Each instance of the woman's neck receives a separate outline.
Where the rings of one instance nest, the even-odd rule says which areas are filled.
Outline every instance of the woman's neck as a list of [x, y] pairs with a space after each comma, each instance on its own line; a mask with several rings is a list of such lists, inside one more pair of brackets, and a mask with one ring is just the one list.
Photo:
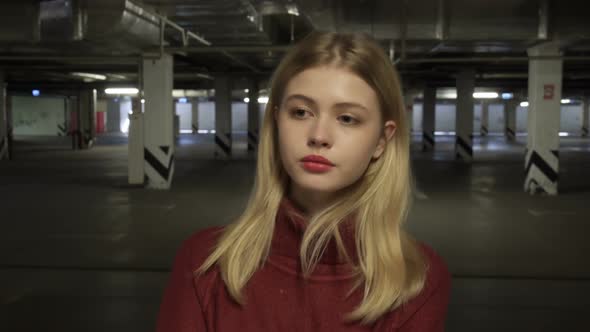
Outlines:
[[336, 197], [335, 193], [331, 192], [319, 192], [306, 190], [292, 183], [289, 187], [288, 196], [293, 203], [308, 217], [312, 216], [324, 209], [332, 203], [333, 203]]

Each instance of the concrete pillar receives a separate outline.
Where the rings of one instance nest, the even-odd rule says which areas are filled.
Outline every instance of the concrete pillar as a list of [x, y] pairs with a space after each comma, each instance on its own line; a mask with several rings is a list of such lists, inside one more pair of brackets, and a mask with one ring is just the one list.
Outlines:
[[106, 124], [107, 132], [117, 132], [115, 133], [121, 132], [121, 124], [120, 105], [118, 97], [113, 99], [108, 99], [107, 104], [107, 122]]
[[588, 137], [589, 133], [589, 128], [590, 102], [590, 97], [586, 97], [583, 102], [582, 113], [582, 124], [581, 133], [582, 137]]
[[480, 130], [481, 136], [485, 136], [484, 137], [488, 135], [489, 121], [489, 102], [487, 101], [482, 101], [481, 104], [481, 126]]
[[78, 142], [78, 148], [83, 149], [91, 148], [95, 141], [96, 136], [95, 119], [97, 93], [95, 89], [88, 89], [80, 91], [78, 99], [78, 127], [82, 138]]
[[7, 105], [7, 98], [5, 78], [5, 73], [0, 70], [0, 160], [9, 160], [8, 137], [8, 130]]
[[144, 131], [144, 168], [147, 179], [147, 187], [154, 189], [169, 189], [173, 180], [174, 168], [174, 114], [172, 93], [173, 85], [173, 59], [171, 55], [165, 54], [159, 59], [144, 59], [142, 68], [144, 105], [143, 127]]
[[[144, 163], [145, 158], [144, 151], [144, 115], [141, 111], [141, 97], [132, 98], [132, 113], [128, 115], [129, 120], [128, 143], [128, 180], [129, 184], [139, 185], [144, 183], [145, 178]], [[119, 109], [116, 113], [120, 114]]]
[[69, 101], [68, 97], [64, 97], [63, 102], [63, 115], [64, 115], [63, 119], [64, 119], [63, 123], [59, 124], [58, 125], [58, 136], [68, 136], [69, 130], [70, 115], [69, 112], [68, 107], [69, 107], [68, 103]]
[[[531, 58], [529, 62], [528, 97], [529, 107], [527, 129], [528, 133], [525, 163], [525, 176], [524, 190], [532, 194], [543, 194], [556, 195], [558, 191], [559, 141], [560, 115], [560, 105], [562, 85], [562, 59], [537, 59]], [[558, 45], [547, 43], [528, 49], [529, 56], [560, 56], [560, 51]]]
[[473, 145], [472, 141], [473, 135], [474, 105], [473, 95], [475, 84], [475, 76], [473, 70], [464, 70], [457, 75], [457, 90], [456, 113], [456, 130], [455, 153], [456, 159], [457, 159], [467, 162], [471, 162], [473, 158]]
[[7, 142], [8, 156], [9, 160], [13, 159], [14, 158], [13, 149], [13, 126], [12, 101], [12, 97], [11, 95], [7, 93], [6, 96], [6, 102], [5, 106], [6, 111], [7, 131]]
[[435, 145], [435, 138], [434, 134], [435, 128], [435, 122], [436, 92], [436, 88], [432, 86], [426, 86], [423, 93], [423, 121], [422, 125], [423, 129], [422, 142], [422, 151], [430, 151], [434, 149]]
[[505, 133], [507, 141], [512, 142], [516, 141], [516, 131], [517, 133], [516, 124], [516, 114], [517, 108], [519, 104], [519, 100], [514, 96], [513, 98], [505, 101], [504, 104]]
[[418, 95], [418, 91], [417, 90], [412, 88], [407, 90], [404, 95], [404, 103], [406, 111], [408, 124], [408, 132], [411, 138], [413, 131], [413, 109], [416, 97]]
[[81, 132], [79, 129], [79, 96], [74, 95], [66, 97], [66, 112], [69, 116], [69, 135], [71, 135], [72, 143], [72, 150], [80, 149], [82, 137]]
[[193, 135], [194, 134], [198, 134], [199, 122], [199, 103], [198, 98], [194, 98], [191, 102], [191, 106], [192, 106], [191, 110], [192, 116], [191, 125]]
[[174, 114], [174, 136], [175, 138], [179, 138], [180, 134], [180, 117], [178, 114]]
[[259, 95], [258, 90], [258, 83], [255, 79], [251, 79], [249, 83], [248, 94], [249, 101], [248, 104], [248, 151], [257, 151], [258, 144], [259, 138], [259, 129], [260, 115], [258, 99]]
[[232, 126], [231, 97], [231, 83], [229, 77], [225, 76], [217, 76], [214, 83], [215, 89], [215, 147], [214, 156], [226, 159], [230, 159], [232, 150], [232, 138], [231, 134]]

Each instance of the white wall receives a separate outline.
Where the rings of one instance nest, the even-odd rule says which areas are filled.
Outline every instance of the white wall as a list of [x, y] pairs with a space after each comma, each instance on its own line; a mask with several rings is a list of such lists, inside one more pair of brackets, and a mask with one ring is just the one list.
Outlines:
[[527, 129], [528, 107], [522, 107], [518, 106], [517, 109], [516, 129], [517, 133], [527, 133]]
[[121, 132], [121, 122], [120, 105], [118, 99], [108, 99], [107, 104], [106, 128], [107, 132]]
[[[581, 130], [582, 116], [582, 105], [562, 105], [561, 110], [560, 131], [574, 134], [578, 134]], [[455, 131], [455, 105], [449, 104], [436, 104], [436, 120], [435, 131], [451, 132]], [[499, 104], [490, 104], [488, 110], [489, 121], [488, 128], [488, 133], [503, 133], [505, 124], [504, 115], [504, 105]], [[527, 129], [527, 124], [528, 108], [517, 106], [517, 111], [516, 128], [518, 133], [526, 133]], [[413, 107], [413, 130], [419, 133], [422, 129], [422, 122], [423, 116], [421, 103], [416, 103]], [[481, 126], [481, 104], [474, 104], [474, 133], [478, 133]]]
[[200, 102], [198, 107], [199, 107], [198, 118], [199, 116], [199, 130], [215, 130], [215, 106], [214, 102]]
[[180, 130], [192, 130], [192, 104], [190, 103], [176, 103], [175, 106], [175, 111], [178, 116], [179, 116], [180, 124]]
[[[502, 104], [488, 104], [488, 133], [504, 133], [504, 128], [505, 124], [504, 119], [504, 108]], [[475, 134], [480, 132], [482, 116], [482, 108], [481, 104], [476, 102], [474, 106], [474, 130]]]
[[505, 127], [504, 106], [501, 104], [490, 104], [488, 108], [488, 132], [493, 133], [505, 133]]
[[[215, 130], [215, 102], [199, 102], [199, 130]], [[232, 103], [232, 131], [237, 132], [247, 132], [247, 104], [242, 102]], [[260, 104], [260, 113], [259, 117], [261, 126], [264, 114], [265, 104]]]
[[65, 99], [62, 97], [46, 97], [12, 96], [13, 118], [14, 135], [53, 135], [57, 136], [59, 132], [58, 125], [64, 126], [65, 116]]
[[120, 106], [119, 110], [120, 114], [120, 131], [124, 133], [128, 133], [129, 125], [129, 114], [131, 113], [132, 109], [132, 102], [130, 98], [124, 97], [126, 98], [120, 98]]
[[245, 133], [247, 132], [247, 104], [242, 102], [243, 103], [232, 103], [232, 132], [236, 132]]
[[441, 131], [446, 132], [455, 131], [456, 122], [455, 121], [456, 112], [455, 111], [455, 104], [437, 104], [435, 110], [435, 131]]
[[[435, 131], [445, 131], [443, 132], [455, 131], [455, 105], [449, 104], [436, 104], [435, 109]], [[419, 103], [415, 103], [413, 107], [413, 130], [417, 132], [422, 132], [423, 110], [423, 104]]]
[[581, 105], [562, 105], [561, 109], [560, 124], [560, 131], [574, 134], [578, 134], [581, 132], [582, 122], [582, 112], [583, 110]]

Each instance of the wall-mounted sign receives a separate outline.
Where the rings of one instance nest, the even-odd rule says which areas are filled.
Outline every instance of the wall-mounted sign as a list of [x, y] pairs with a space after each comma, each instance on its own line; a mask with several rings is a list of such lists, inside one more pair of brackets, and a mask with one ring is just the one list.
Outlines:
[[544, 87], [544, 97], [542, 97], [546, 100], [550, 100], [554, 99], [554, 95], [555, 85], [553, 84], [545, 84]]

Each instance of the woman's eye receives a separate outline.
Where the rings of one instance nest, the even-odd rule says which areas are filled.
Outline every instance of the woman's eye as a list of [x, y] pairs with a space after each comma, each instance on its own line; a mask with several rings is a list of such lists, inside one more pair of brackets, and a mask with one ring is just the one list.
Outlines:
[[348, 115], [342, 115], [341, 118], [345, 124], [355, 124], [359, 121], [354, 118]]
[[302, 109], [296, 109], [292, 111], [291, 114], [297, 118], [303, 118], [305, 115], [307, 111]]

